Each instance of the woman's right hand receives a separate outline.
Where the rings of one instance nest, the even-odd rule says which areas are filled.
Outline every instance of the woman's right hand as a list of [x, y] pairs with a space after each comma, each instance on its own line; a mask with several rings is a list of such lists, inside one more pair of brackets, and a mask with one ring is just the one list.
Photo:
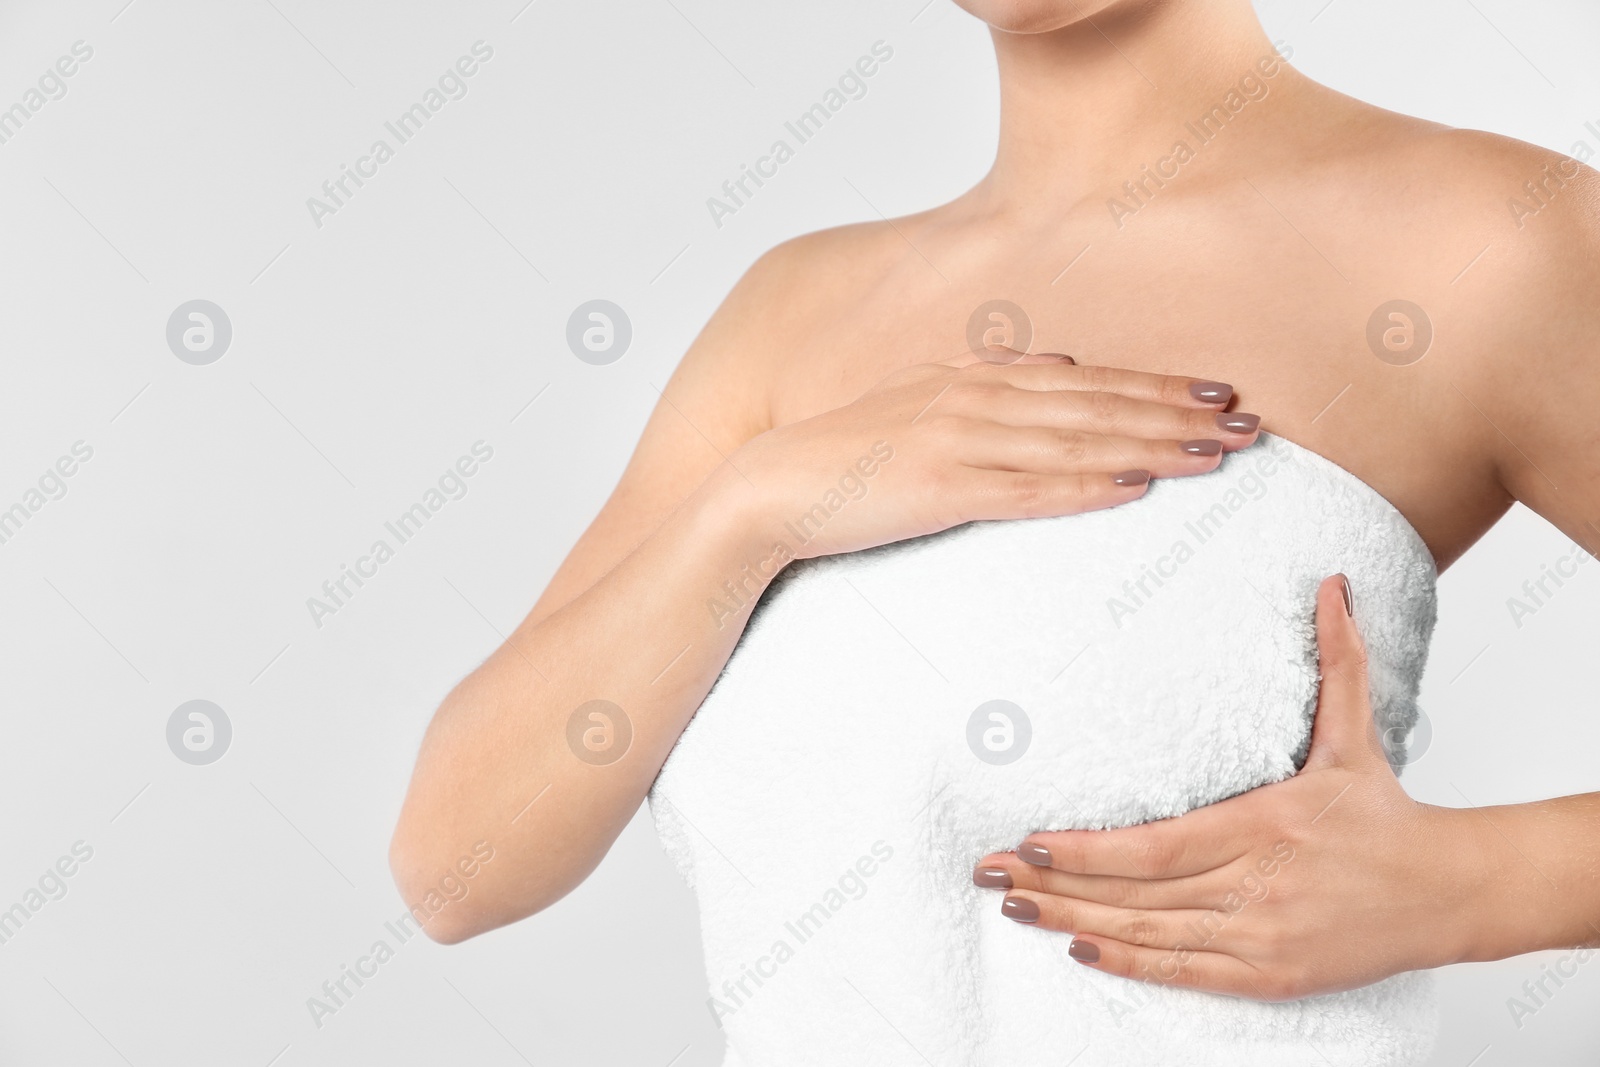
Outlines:
[[1245, 447], [1257, 439], [1258, 416], [1223, 411], [1233, 395], [1231, 386], [1197, 379], [1075, 364], [1069, 356], [1008, 354], [1002, 364], [998, 349], [896, 371], [851, 404], [760, 434], [733, 453], [729, 465], [755, 490], [757, 513], [796, 558], [851, 552], [938, 531], [974, 520], [1064, 515], [1110, 507], [1142, 496], [1150, 479], [1206, 473], [1221, 464], [1221, 453]]

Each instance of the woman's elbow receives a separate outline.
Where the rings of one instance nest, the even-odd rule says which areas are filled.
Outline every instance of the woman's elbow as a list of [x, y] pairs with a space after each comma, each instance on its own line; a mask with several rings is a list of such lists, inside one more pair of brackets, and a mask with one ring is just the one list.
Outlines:
[[498, 854], [492, 843], [482, 839], [462, 848], [446, 849], [419, 839], [419, 835], [402, 821], [391, 839], [388, 856], [392, 877], [413, 919], [430, 939], [439, 944], [456, 944], [507, 923], [495, 899], [496, 873], [493, 869]]

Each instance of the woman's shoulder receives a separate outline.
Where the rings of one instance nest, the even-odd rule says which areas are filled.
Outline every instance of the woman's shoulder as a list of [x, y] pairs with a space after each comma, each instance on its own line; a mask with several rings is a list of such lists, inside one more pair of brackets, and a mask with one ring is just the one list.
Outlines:
[[838, 307], [882, 275], [906, 247], [895, 227], [919, 216], [892, 222], [885, 220], [841, 225], [788, 238], [760, 255], [746, 270], [724, 300], [708, 326], [746, 352], [741, 358], [757, 358], [782, 366], [792, 346], [806, 336], [817, 321], [837, 312]]
[[1439, 288], [1453, 291], [1462, 321], [1503, 336], [1531, 360], [1541, 358], [1540, 351], [1574, 340], [1573, 327], [1581, 323], [1590, 337], [1600, 322], [1600, 174], [1588, 163], [1600, 154], [1600, 124], [1596, 124], [1563, 152], [1477, 129], [1439, 128], [1419, 138], [1401, 167], [1406, 189], [1412, 190], [1419, 211], [1441, 235], [1454, 235], [1460, 265]]
[[807, 233], [786, 240], [764, 253], [747, 272], [745, 280], [769, 295], [785, 294], [791, 299], [821, 303], [856, 290], [863, 281], [879, 276], [905, 249], [903, 234], [905, 227], [916, 227], [935, 214], [934, 210], [894, 220], [884, 219], [841, 225]]
[[1325, 187], [1338, 187], [1380, 219], [1405, 215], [1423, 226], [1485, 238], [1479, 247], [1524, 242], [1542, 258], [1592, 258], [1600, 232], [1600, 174], [1590, 163], [1600, 159], [1600, 122], [1591, 122], [1561, 151], [1487, 131], [1446, 126], [1363, 104], [1345, 111], [1346, 136], [1334, 138], [1321, 162]]
[[1593, 484], [1600, 471], [1592, 446], [1592, 412], [1600, 400], [1600, 174], [1588, 163], [1600, 157], [1600, 122], [1587, 127], [1562, 151], [1479, 130], [1408, 124], [1397, 119], [1366, 143], [1370, 171], [1383, 179], [1362, 184], [1356, 166], [1346, 174], [1373, 224], [1361, 228], [1394, 278], [1409, 280], [1405, 294], [1427, 311], [1445, 359], [1418, 362], [1419, 381], [1436, 387], [1435, 409], [1449, 409], [1493, 443], [1502, 482], [1511, 494], [1572, 533], [1582, 492], [1569, 500], [1553, 487]]
[[1333, 244], [1361, 269], [1361, 281], [1404, 287], [1415, 301], [1449, 319], [1459, 332], [1500, 340], [1502, 344], [1472, 346], [1482, 351], [1533, 353], [1581, 321], [1600, 328], [1600, 323], [1600, 175], [1589, 163], [1600, 158], [1600, 122], [1593, 123], [1561, 151], [1486, 131], [1449, 127], [1350, 101], [1316, 137], [1320, 148], [1285, 168], [1299, 188], [1289, 202], [1302, 208], [1302, 225], [1316, 227], [1320, 216]]
[[894, 225], [885, 220], [832, 227], [787, 239], [761, 254], [744, 272], [714, 312], [679, 365], [670, 390], [676, 395], [685, 391], [712, 398], [720, 410], [743, 412], [738, 418], [742, 440], [772, 426], [772, 396], [818, 323], [831, 317], [887, 268], [897, 250]]

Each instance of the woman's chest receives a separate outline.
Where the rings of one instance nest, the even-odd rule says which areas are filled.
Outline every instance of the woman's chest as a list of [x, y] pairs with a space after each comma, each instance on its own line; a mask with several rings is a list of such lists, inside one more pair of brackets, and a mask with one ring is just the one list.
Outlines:
[[910, 247], [878, 276], [847, 288], [793, 338], [769, 401], [780, 425], [848, 404], [893, 371], [1002, 345], [1022, 352], [1063, 352], [1083, 363], [1228, 382], [1236, 391], [1235, 409], [1261, 414], [1264, 427], [1336, 461], [1400, 507], [1442, 559], [1451, 559], [1504, 511], [1489, 457], [1467, 407], [1449, 404], [1449, 366], [1469, 360], [1470, 338], [1441, 336], [1425, 310], [1412, 303], [1381, 298], [1387, 291], [1343, 276], [1320, 261], [1314, 270], [1301, 259], [1251, 266], [1241, 249], [1177, 262], [1147, 250], [1102, 250], [1090, 244], [1055, 268], [1037, 255], [1011, 266], [991, 259], [976, 270], [945, 271]]
[[821, 313], [788, 339], [784, 369], [773, 389], [774, 411], [780, 422], [795, 421], [848, 403], [888, 374], [911, 365], [954, 358], [991, 347], [1072, 354], [1078, 362], [1230, 382], [1259, 412], [1276, 408], [1287, 432], [1299, 412], [1352, 382], [1380, 381], [1366, 336], [1361, 300], [1346, 287], [1288, 270], [1265, 276], [1209, 260], [1175, 263], [1114, 250], [1101, 251], [1091, 244], [1056, 268], [1036, 252], [1023, 263], [992, 256], [958, 269], [929, 260], [909, 246], [878, 273], [860, 276], [833, 292]]

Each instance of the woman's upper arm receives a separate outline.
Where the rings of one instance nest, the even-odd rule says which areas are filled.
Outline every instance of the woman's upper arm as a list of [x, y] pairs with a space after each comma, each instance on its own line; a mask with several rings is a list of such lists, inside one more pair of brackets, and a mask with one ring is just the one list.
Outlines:
[[1482, 374], [1485, 386], [1480, 395], [1493, 398], [1489, 430], [1497, 441], [1501, 482], [1512, 495], [1592, 553], [1600, 552], [1600, 350], [1600, 175], [1585, 167], [1555, 201], [1518, 239], [1529, 242], [1520, 249], [1526, 268], [1500, 305], [1505, 317], [1506, 343]]
[[740, 445], [768, 429], [767, 385], [776, 342], [787, 334], [773, 327], [779, 295], [791, 284], [799, 253], [792, 242], [769, 252], [751, 267], [707, 323], [663, 389], [626, 468], [608, 500], [558, 568], [524, 625], [534, 625], [585, 591], [636, 547]]

